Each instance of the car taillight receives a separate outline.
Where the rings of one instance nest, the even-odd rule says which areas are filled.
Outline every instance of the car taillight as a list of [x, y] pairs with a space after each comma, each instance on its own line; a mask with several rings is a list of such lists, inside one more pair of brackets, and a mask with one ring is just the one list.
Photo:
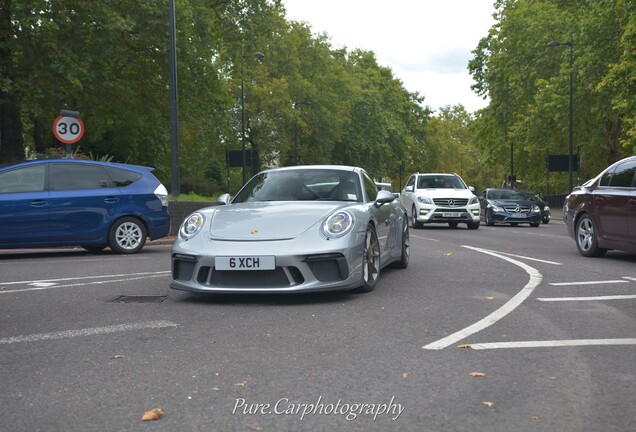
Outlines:
[[164, 185], [160, 184], [154, 191], [155, 196], [161, 201], [163, 207], [168, 207], [168, 192]]

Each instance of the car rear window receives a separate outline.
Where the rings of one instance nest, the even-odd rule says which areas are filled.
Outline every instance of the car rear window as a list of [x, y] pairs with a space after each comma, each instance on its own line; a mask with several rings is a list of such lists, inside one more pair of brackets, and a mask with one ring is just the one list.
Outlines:
[[629, 161], [620, 164], [616, 168], [614, 172], [611, 177], [609, 185], [613, 187], [631, 187], [633, 183], [634, 176], [636, 172], [636, 161]]
[[50, 168], [50, 190], [60, 191], [65, 190], [97, 189], [101, 188], [112, 187], [112, 183], [100, 165], [81, 164], [53, 163]]
[[132, 184], [140, 179], [143, 175], [139, 173], [123, 169], [112, 167], [107, 166], [103, 168], [105, 168], [109, 175], [112, 179], [114, 183], [117, 187], [124, 187]]

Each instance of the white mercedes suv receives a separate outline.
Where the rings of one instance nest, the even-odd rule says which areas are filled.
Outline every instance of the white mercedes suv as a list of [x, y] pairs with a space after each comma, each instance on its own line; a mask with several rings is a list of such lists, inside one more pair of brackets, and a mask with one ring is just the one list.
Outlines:
[[478, 229], [480, 224], [480, 206], [478, 198], [473, 194], [475, 188], [467, 186], [460, 176], [454, 173], [414, 173], [410, 177], [400, 195], [400, 201], [411, 215], [412, 227], [419, 228], [424, 224], [431, 223], [446, 223], [452, 228], [457, 227], [459, 223], [465, 223], [469, 229]]

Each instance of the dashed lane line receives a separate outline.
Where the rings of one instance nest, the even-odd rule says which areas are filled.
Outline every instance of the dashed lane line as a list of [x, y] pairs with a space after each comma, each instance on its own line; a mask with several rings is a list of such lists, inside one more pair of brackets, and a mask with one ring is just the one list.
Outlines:
[[526, 260], [538, 262], [546, 264], [556, 265], [558, 266], [562, 265], [561, 263], [557, 262], [540, 259], [519, 255], [509, 253], [501, 252], [496, 252], [499, 254], [513, 257], [520, 258]]
[[636, 338], [627, 338], [623, 339], [590, 339], [568, 340], [531, 341], [504, 342], [488, 343], [482, 343], [470, 344], [470, 348], [480, 350], [495, 349], [518, 348], [536, 348], [559, 347], [584, 346], [631, 345], [636, 345]]
[[598, 301], [617, 300], [621, 300], [636, 299], [636, 295], [607, 295], [605, 296], [599, 296], [577, 297], [557, 297], [541, 298], [537, 298], [537, 300], [545, 302], [553, 302], [576, 301]]
[[549, 285], [554, 286], [566, 286], [587, 285], [610, 284], [623, 283], [628, 283], [628, 281], [626, 280], [606, 280], [604, 281], [589, 281], [569, 282], [549, 283]]
[[56, 332], [35, 334], [18, 336], [0, 339], [0, 345], [29, 342], [35, 342], [51, 340], [78, 337], [99, 335], [146, 329], [156, 329], [174, 327], [179, 325], [169, 321], [159, 320], [157, 321], [152, 321], [129, 324], [114, 325], [110, 326], [80, 329]]
[[[108, 283], [123, 282], [153, 278], [162, 277], [170, 273], [170, 271], [162, 271], [158, 272], [149, 272], [125, 274], [121, 274], [67, 278], [40, 280], [25, 281], [5, 282], [0, 282], [0, 294], [47, 290], [52, 289], [78, 286], [99, 285]], [[25, 288], [15, 289], [6, 289], [3, 287], [12, 285], [29, 285]], [[95, 280], [90, 282], [81, 282], [62, 284], [57, 283], [62, 282], [85, 281], [84, 280]], [[106, 280], [96, 280], [93, 279], [108, 279]]]
[[[537, 300], [545, 302], [583, 301], [597, 301], [620, 300], [636, 299], [636, 295], [596, 295], [598, 296], [558, 297], [545, 297], [537, 298]], [[636, 281], [636, 278], [626, 276], [621, 279], [614, 280], [592, 281], [565, 282], [555, 283], [548, 283], [552, 286], [578, 286], [601, 285], [628, 283], [631, 281]]]

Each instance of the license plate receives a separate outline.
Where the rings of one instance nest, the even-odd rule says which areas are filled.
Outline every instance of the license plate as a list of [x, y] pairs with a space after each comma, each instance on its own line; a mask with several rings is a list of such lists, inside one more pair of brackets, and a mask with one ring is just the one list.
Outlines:
[[442, 215], [442, 217], [456, 218], [461, 217], [462, 214], [458, 212], [443, 212]]
[[237, 256], [235, 257], [215, 257], [215, 270], [221, 270], [275, 270], [275, 256]]
[[526, 215], [525, 214], [517, 213], [512, 213], [511, 216], [513, 218], [526, 218]]

